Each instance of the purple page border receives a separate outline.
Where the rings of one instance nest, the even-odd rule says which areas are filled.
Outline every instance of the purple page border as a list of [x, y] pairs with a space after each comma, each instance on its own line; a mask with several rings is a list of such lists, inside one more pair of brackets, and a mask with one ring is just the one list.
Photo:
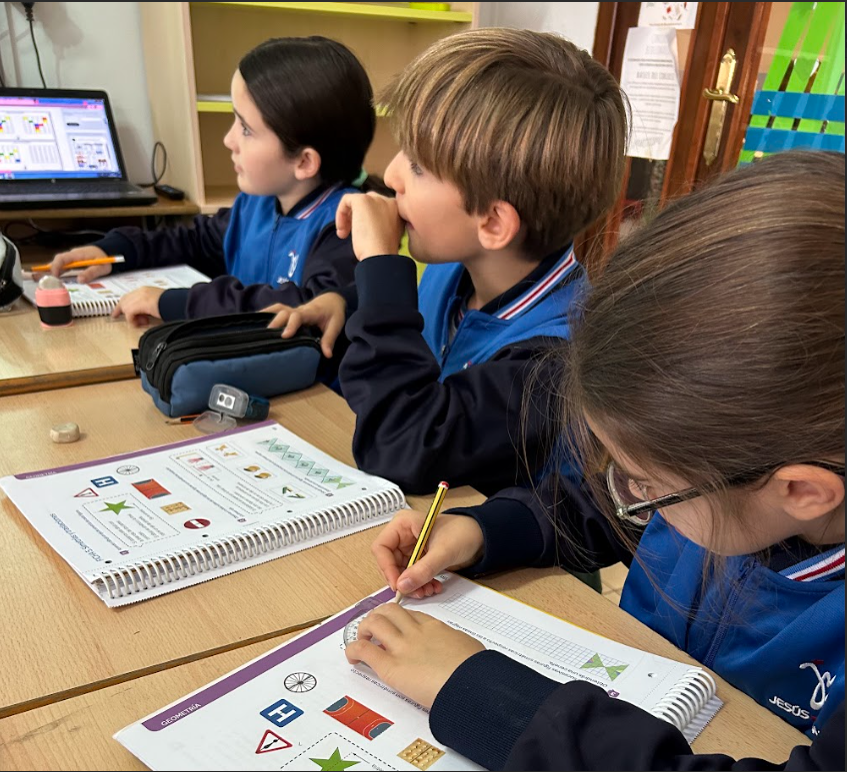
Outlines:
[[386, 602], [392, 599], [395, 594], [389, 587], [361, 601], [353, 607], [313, 629], [291, 642], [238, 670], [167, 709], [142, 722], [142, 726], [151, 731], [156, 732], [173, 725], [183, 718], [233, 691], [285, 661], [345, 627], [351, 621], [373, 606], [373, 601]]
[[269, 420], [226, 431], [169, 444], [148, 448], [142, 450], [67, 466], [33, 472], [14, 475], [15, 479], [22, 480], [50, 476], [61, 473], [125, 460], [153, 454], [161, 451], [174, 449], [194, 444], [207, 438], [228, 436], [245, 432], [279, 423], [273, 420]]

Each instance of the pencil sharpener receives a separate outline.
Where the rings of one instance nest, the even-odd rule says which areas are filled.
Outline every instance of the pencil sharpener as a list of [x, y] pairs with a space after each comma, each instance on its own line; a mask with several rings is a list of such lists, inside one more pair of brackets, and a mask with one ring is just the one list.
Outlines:
[[193, 423], [202, 433], [214, 433], [231, 429], [236, 427], [238, 419], [257, 421], [268, 418], [270, 404], [267, 399], [250, 395], [238, 388], [224, 384], [216, 384], [211, 390], [208, 405], [210, 409], [196, 418]]

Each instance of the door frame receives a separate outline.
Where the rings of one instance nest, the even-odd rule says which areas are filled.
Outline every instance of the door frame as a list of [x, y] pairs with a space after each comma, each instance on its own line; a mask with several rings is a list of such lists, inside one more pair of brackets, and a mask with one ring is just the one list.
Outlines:
[[[686, 59], [680, 97], [679, 119], [675, 127], [660, 200], [660, 205], [691, 190], [708, 177], [734, 165], [741, 150], [753, 100], [760, 55], [770, 15], [772, 2], [699, 2], [695, 29]], [[627, 28], [637, 25], [641, 2], [602, 2], [599, 7], [593, 50], [593, 57], [605, 65], [616, 79], [620, 81]], [[741, 95], [738, 105], [728, 104], [719, 156], [709, 167], [704, 164], [702, 155], [712, 102], [703, 97], [704, 89], [714, 87], [723, 54], [729, 47], [735, 51], [738, 61], [732, 92]], [[578, 239], [578, 253], [591, 273], [600, 269], [617, 242], [623, 213], [623, 200], [629, 179], [630, 165], [627, 161], [620, 194], [612, 210]]]

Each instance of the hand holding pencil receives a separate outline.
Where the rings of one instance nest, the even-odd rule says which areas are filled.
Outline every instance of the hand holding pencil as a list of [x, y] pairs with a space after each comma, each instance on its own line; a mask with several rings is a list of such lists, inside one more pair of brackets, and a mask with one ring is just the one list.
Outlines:
[[83, 272], [77, 276], [77, 281], [81, 283], [87, 283], [106, 276], [112, 272], [112, 264], [125, 261], [122, 255], [109, 256], [100, 247], [90, 246], [79, 247], [63, 253], [57, 254], [51, 264], [43, 266], [35, 266], [33, 271], [48, 270], [55, 276], [59, 276], [66, 271], [76, 268], [84, 268]]
[[[431, 517], [429, 533], [413, 562], [412, 559], [428, 518], [424, 513], [408, 510], [400, 511], [380, 532], [372, 546], [372, 552], [390, 587], [401, 594], [416, 598], [428, 597], [441, 591], [441, 584], [433, 577], [445, 570], [455, 570], [469, 566], [478, 560], [482, 553], [484, 545], [482, 530], [473, 518], [462, 515], [445, 514]], [[440, 500], [437, 493], [434, 505]]]
[[446, 568], [459, 568], [472, 564], [481, 554], [484, 540], [482, 530], [473, 518], [461, 515], [438, 516], [448, 485], [441, 483], [427, 515], [409, 510], [398, 513], [374, 543], [373, 550], [392, 588], [399, 586], [395, 603], [383, 603], [371, 611], [359, 624], [357, 640], [346, 643], [345, 656], [352, 665], [365, 664], [375, 672], [381, 681], [426, 708], [430, 708], [439, 692], [457, 669], [467, 660], [486, 649], [480, 641], [423, 612], [402, 607], [399, 601], [402, 592], [418, 598], [441, 592], [441, 584], [433, 577]]
[[[428, 541], [434, 527], [436, 518], [440, 512], [447, 491], [449, 487], [447, 483], [442, 481], [439, 485], [429, 511], [421, 527], [419, 535], [408, 561], [407, 568], [412, 568], [418, 560], [422, 557]], [[402, 598], [402, 593], [398, 588], [394, 601], [399, 604]]]

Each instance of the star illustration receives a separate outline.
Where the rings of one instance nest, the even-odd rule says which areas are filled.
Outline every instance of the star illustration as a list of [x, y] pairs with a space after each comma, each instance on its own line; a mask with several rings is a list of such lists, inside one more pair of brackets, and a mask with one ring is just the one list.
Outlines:
[[311, 761], [318, 765], [318, 767], [326, 772], [341, 772], [359, 763], [359, 761], [348, 761], [342, 759], [339, 749], [337, 747], [328, 759], [310, 758]]
[[106, 508], [99, 511], [104, 512], [108, 510], [115, 514], [119, 514], [124, 509], [134, 508], [125, 504], [125, 500], [120, 502], [114, 503], [110, 503], [104, 502]]

